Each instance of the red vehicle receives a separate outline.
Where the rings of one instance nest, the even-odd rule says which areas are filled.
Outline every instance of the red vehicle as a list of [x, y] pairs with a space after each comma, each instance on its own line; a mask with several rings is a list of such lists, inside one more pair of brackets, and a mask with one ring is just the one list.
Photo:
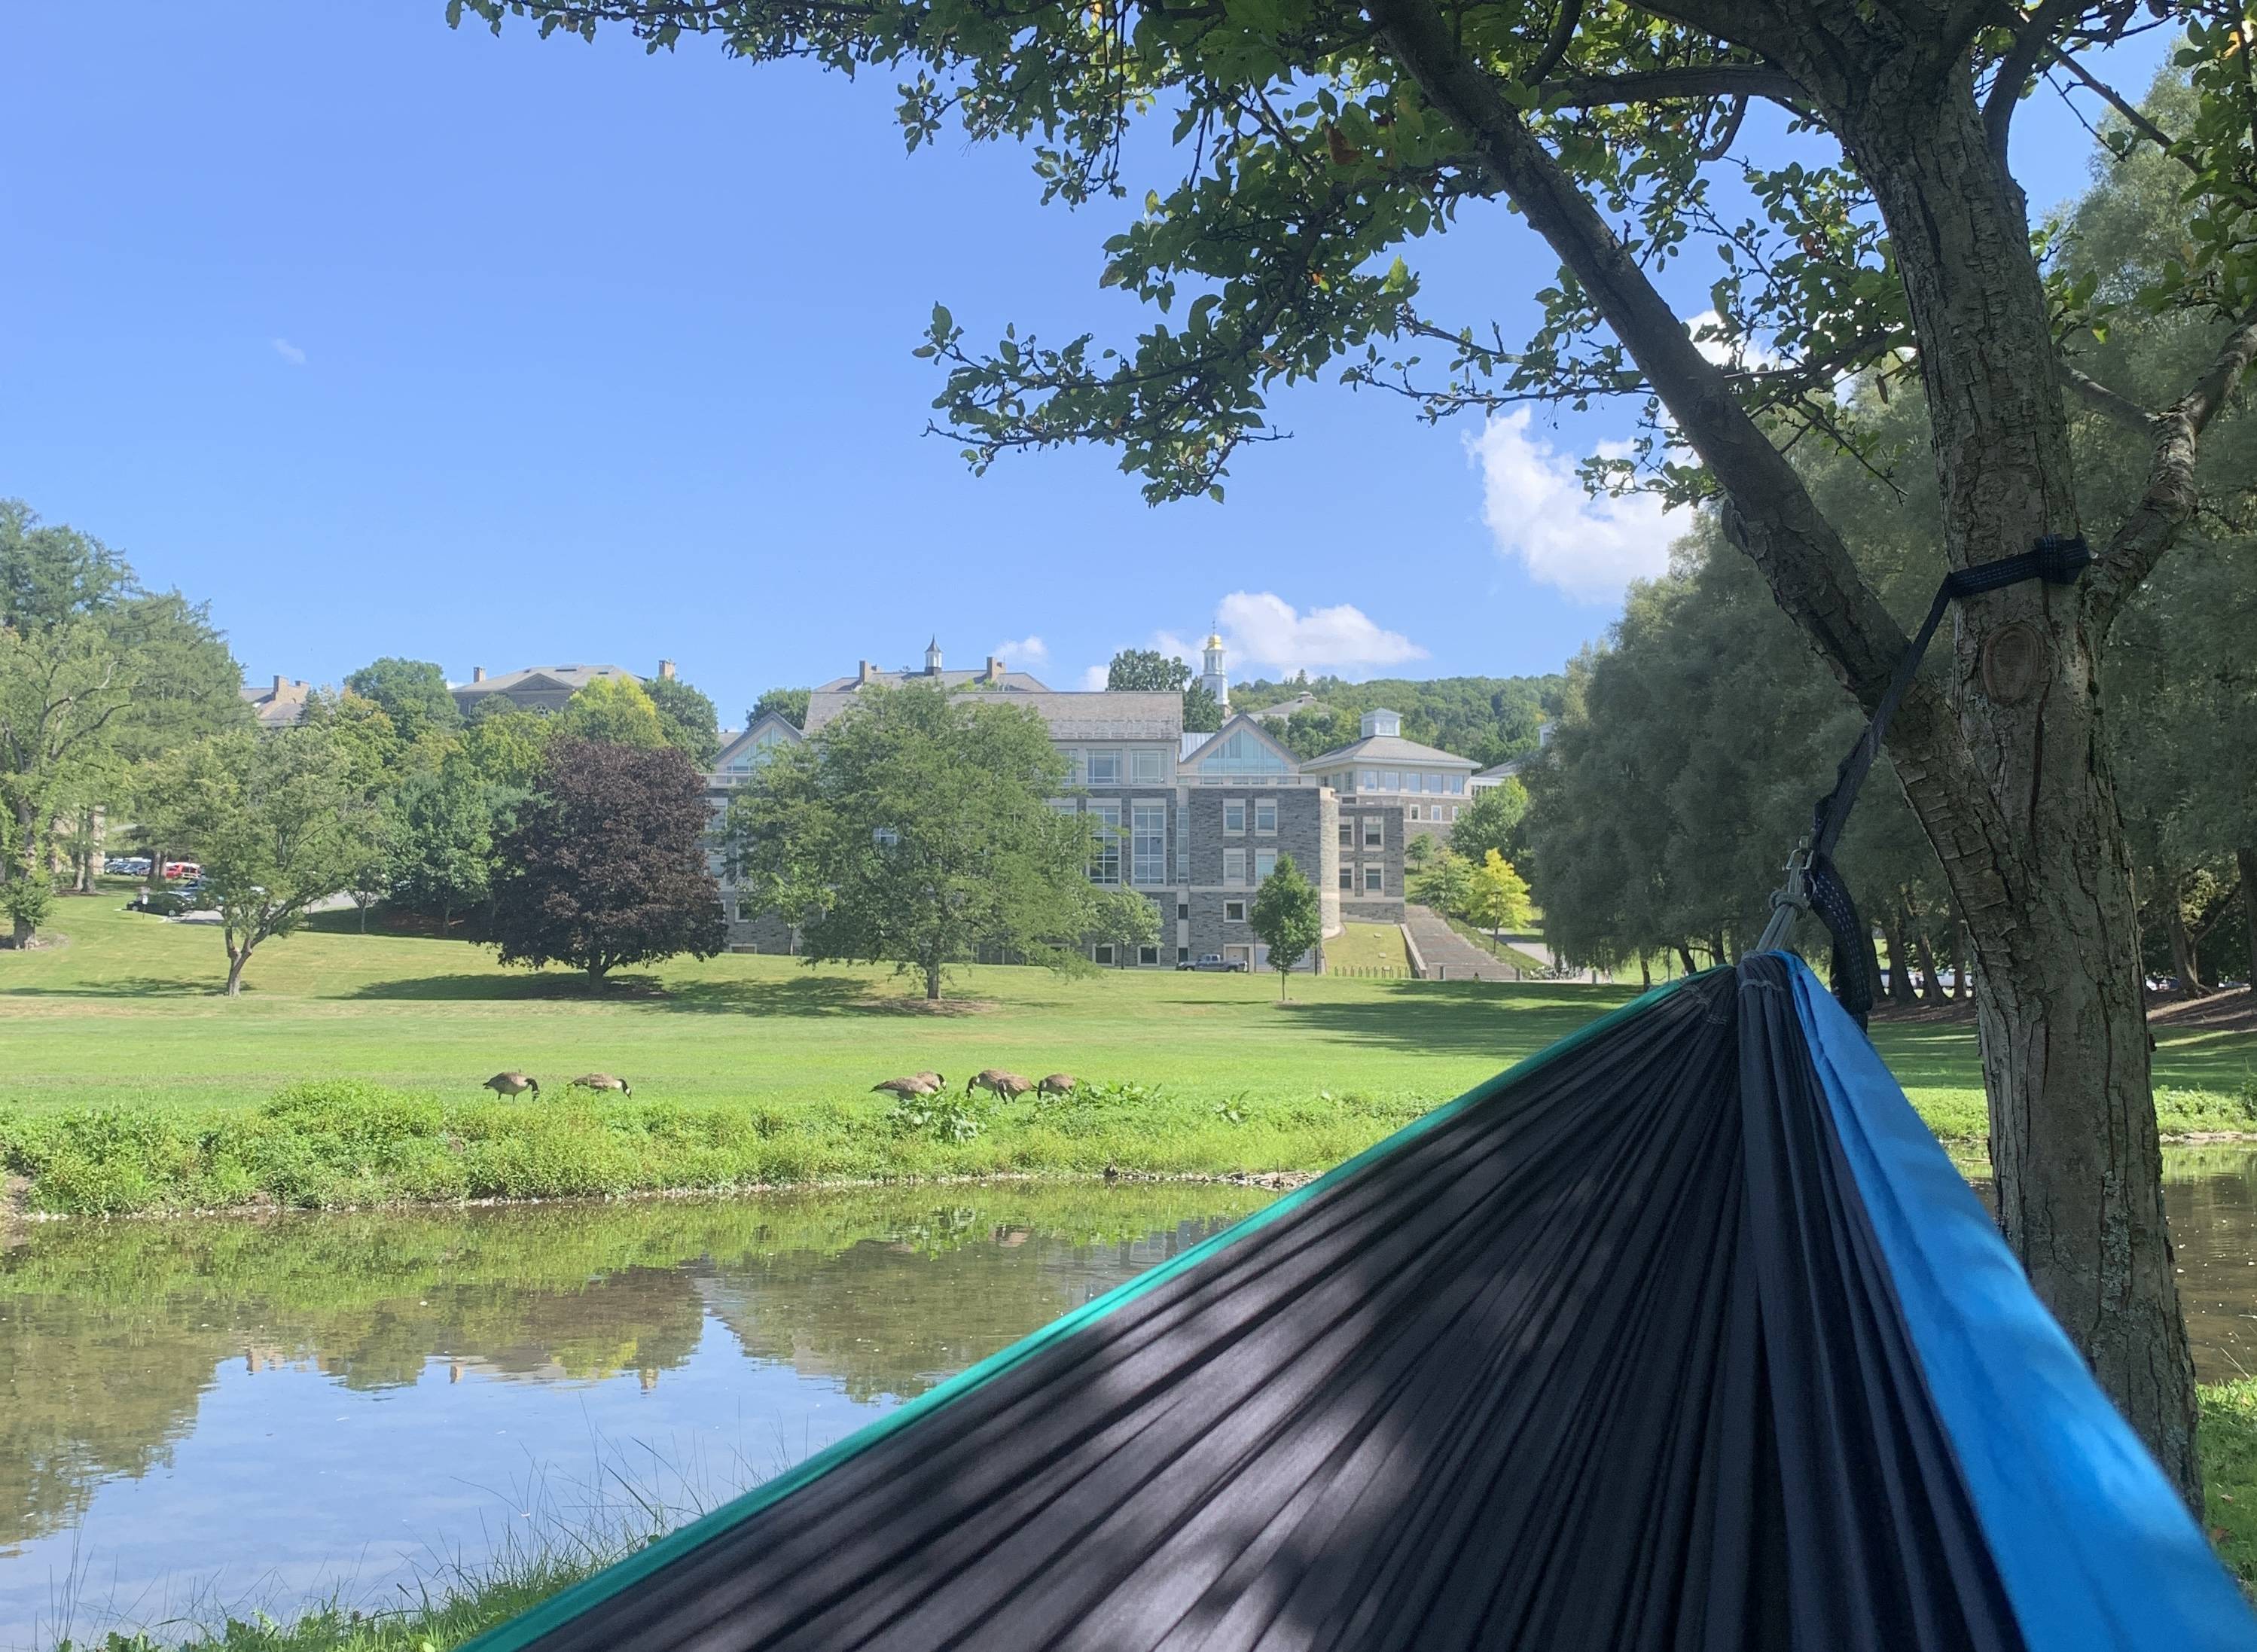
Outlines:
[[166, 862], [162, 870], [162, 876], [167, 879], [200, 876], [201, 865], [194, 861], [177, 860]]

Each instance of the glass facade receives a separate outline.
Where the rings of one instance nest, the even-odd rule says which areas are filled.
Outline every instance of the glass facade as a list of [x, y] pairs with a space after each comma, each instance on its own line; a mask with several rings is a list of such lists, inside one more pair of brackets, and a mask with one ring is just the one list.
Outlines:
[[1144, 886], [1163, 885], [1166, 880], [1166, 806], [1138, 804], [1131, 809], [1131, 875], [1133, 883]]

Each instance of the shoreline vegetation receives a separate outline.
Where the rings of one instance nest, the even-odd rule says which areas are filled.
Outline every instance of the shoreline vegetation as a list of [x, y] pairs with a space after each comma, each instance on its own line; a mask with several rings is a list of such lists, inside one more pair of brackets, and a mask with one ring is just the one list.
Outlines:
[[[11, 1056], [0, 1083], [0, 1217], [140, 1215], [727, 1193], [982, 1178], [1292, 1178], [1318, 1174], [1630, 999], [1633, 990], [1569, 982], [1489, 984], [1297, 976], [1283, 1005], [1270, 978], [1114, 970], [1072, 979], [1030, 968], [966, 967], [936, 1014], [888, 971], [742, 955], [674, 963], [597, 991], [551, 973], [502, 969], [486, 948], [422, 935], [357, 932], [352, 914], [332, 914], [259, 950], [239, 999], [211, 991], [218, 941], [208, 928], [128, 914], [116, 889], [63, 905], [69, 946], [0, 957], [0, 1031]], [[2176, 1140], [2231, 1140], [2257, 1133], [2257, 1085], [2246, 1029], [2157, 1019], [2155, 1061], [2161, 1130]], [[1877, 1020], [1874, 1039], [1930, 1129], [1963, 1156], [1980, 1151], [1988, 1124], [1973, 1027], [1951, 1020]], [[962, 1077], [992, 1065], [1035, 1075], [1066, 1069], [1082, 1081], [1071, 1096], [995, 1102], [963, 1097]], [[870, 1091], [878, 1080], [928, 1069], [954, 1076], [945, 1094], [906, 1106]], [[547, 1080], [540, 1098], [498, 1098], [479, 1086], [487, 1074], [513, 1066]], [[570, 1089], [569, 1075], [598, 1068], [632, 1078], [633, 1098]]]

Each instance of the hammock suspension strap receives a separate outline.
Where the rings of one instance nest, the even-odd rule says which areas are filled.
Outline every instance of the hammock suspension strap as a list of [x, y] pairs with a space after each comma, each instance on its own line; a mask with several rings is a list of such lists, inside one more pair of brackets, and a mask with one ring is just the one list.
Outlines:
[[1874, 1000], [1876, 975], [1870, 933], [1832, 857], [1867, 773], [1881, 748], [1889, 722], [1907, 690], [1951, 601], [2035, 579], [2062, 586], [2076, 584], [2093, 557], [2083, 537], [2047, 535], [2028, 552], [1949, 573], [1940, 584], [1923, 623], [1903, 653], [1862, 734], [1840, 766], [1833, 789], [1816, 801], [1810, 831], [1787, 859], [1784, 886], [1771, 897], [1772, 914], [1757, 950], [1773, 950], [1784, 945], [1801, 911], [1815, 911], [1832, 940], [1832, 987], [1843, 1007], [1864, 1027]]

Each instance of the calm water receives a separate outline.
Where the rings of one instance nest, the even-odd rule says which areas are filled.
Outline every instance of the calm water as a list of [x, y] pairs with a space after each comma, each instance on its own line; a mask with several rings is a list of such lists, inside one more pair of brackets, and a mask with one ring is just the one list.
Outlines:
[[[0, 1255], [0, 1646], [51, 1645], [60, 1631], [198, 1621], [259, 1606], [279, 1613], [334, 1593], [374, 1606], [454, 1563], [475, 1565], [513, 1543], [672, 1523], [791, 1464], [1049, 1319], [1203, 1238], [1270, 1197], [1256, 1190], [1151, 1187], [1037, 1190], [973, 1190], [770, 1201], [541, 1208], [397, 1216], [39, 1226]], [[2190, 1327], [2205, 1380], [2257, 1370], [2257, 1151], [2199, 1148], [2171, 1156], [2169, 1193]]]

